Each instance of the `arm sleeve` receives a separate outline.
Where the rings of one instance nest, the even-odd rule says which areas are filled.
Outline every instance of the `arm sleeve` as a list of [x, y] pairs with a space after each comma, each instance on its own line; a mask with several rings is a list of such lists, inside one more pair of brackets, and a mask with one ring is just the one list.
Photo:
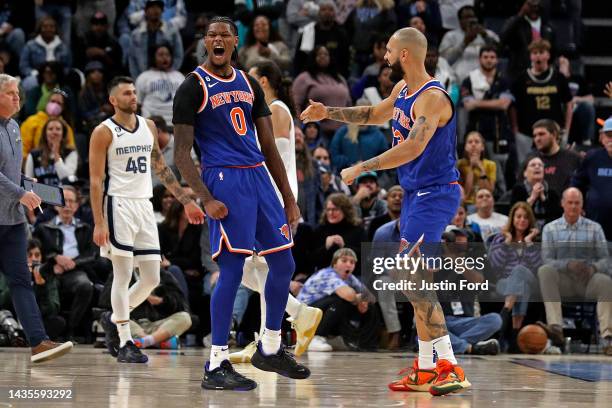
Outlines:
[[486, 175], [493, 185], [495, 187], [497, 171], [496, 162], [491, 160], [488, 160], [484, 163], [486, 163], [485, 170]]
[[550, 230], [549, 225], [545, 225], [543, 230], [542, 239], [542, 259], [544, 263], [558, 270], [561, 270], [567, 268], [568, 259], [559, 259], [555, 249], [554, 240], [554, 234]]
[[254, 101], [253, 105], [252, 114], [254, 120], [258, 118], [271, 115], [271, 112], [265, 100], [265, 96], [263, 91], [257, 80], [251, 76], [247, 74], [247, 77], [253, 91], [254, 95]]
[[203, 91], [199, 82], [195, 75], [189, 74], [178, 89], [175, 95], [173, 103], [173, 124], [178, 125], [176, 124], [194, 125], [197, 111], [202, 104], [204, 96]]

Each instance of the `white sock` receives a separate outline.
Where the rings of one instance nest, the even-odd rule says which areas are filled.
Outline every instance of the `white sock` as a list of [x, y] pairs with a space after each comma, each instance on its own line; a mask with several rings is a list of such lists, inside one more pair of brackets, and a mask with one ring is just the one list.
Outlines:
[[220, 346], [212, 345], [211, 348], [209, 363], [209, 372], [219, 367], [221, 363], [225, 360], [229, 360], [229, 349], [227, 345]]
[[281, 341], [281, 330], [276, 331], [266, 328], [262, 337], [260, 340], [262, 345], [262, 350], [264, 354], [269, 355], [273, 355], [277, 353], [280, 347]]
[[290, 293], [288, 297], [287, 305], [286, 308], [286, 312], [293, 318], [297, 318], [298, 314], [299, 311], [302, 304]]
[[433, 341], [425, 341], [418, 339], [418, 363], [420, 369], [433, 369], [436, 365], [433, 360]]
[[117, 324], [117, 328], [120, 341], [120, 347], [123, 347], [126, 343], [128, 341], [133, 341], [129, 324], [129, 320], [128, 322], [118, 323]]
[[451, 342], [449, 335], [445, 335], [445, 336], [432, 340], [432, 344], [436, 351], [439, 359], [443, 359], [447, 360], [453, 364], [457, 364], [457, 361], [454, 355]]

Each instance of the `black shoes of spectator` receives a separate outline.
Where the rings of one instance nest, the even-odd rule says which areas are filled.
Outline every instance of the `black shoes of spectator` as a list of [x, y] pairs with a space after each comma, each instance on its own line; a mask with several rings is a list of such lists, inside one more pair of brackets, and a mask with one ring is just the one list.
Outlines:
[[234, 370], [232, 365], [228, 360], [224, 360], [219, 367], [209, 371], [209, 362], [206, 363], [204, 374], [201, 384], [202, 389], [217, 390], [224, 390], [247, 391], [251, 390], [257, 387], [257, 383], [254, 381], [245, 377]]
[[261, 342], [259, 342], [255, 353], [251, 358], [251, 364], [260, 370], [274, 372], [286, 377], [294, 379], [304, 379], [310, 377], [310, 370], [303, 365], [297, 363], [293, 355], [287, 351], [283, 345], [281, 345], [278, 352], [273, 355], [265, 355], [262, 350]]
[[111, 318], [112, 312], [106, 311], [100, 315], [100, 322], [104, 330], [105, 334], [105, 342], [108, 350], [110, 354], [114, 357], [118, 357], [119, 346], [120, 342], [116, 325], [112, 322]]
[[127, 341], [125, 345], [119, 349], [117, 357], [117, 362], [128, 363], [145, 363], [148, 361], [148, 357], [144, 354], [141, 351], [132, 341]]
[[476, 355], [495, 355], [499, 354], [500, 350], [500, 346], [498, 340], [494, 339], [483, 341], [478, 342], [472, 346], [471, 354]]

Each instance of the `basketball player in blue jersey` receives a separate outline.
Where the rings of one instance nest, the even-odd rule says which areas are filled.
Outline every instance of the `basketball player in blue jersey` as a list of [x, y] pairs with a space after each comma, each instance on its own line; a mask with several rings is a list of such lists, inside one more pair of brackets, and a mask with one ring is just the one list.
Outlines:
[[[404, 78], [396, 84], [390, 96], [375, 106], [344, 108], [328, 107], [310, 100], [310, 106], [302, 113], [301, 118], [305, 122], [329, 119], [358, 124], [381, 124], [392, 119], [393, 133], [393, 147], [381, 155], [341, 171], [343, 180], [350, 185], [361, 172], [397, 168], [401, 186], [405, 189], [400, 222], [401, 241], [400, 252], [405, 253], [408, 248], [415, 247], [421, 239], [425, 243], [439, 243], [445, 227], [449, 224], [459, 205], [460, 199], [460, 188], [457, 182], [459, 176], [455, 166], [456, 138], [456, 114], [449, 96], [440, 83], [428, 75], [424, 66], [427, 44], [426, 37], [414, 28], [404, 28], [395, 32], [387, 44], [386, 61], [391, 67], [395, 76]], [[448, 334], [442, 309], [434, 292], [421, 291], [416, 297], [409, 298], [415, 310], [416, 323], [419, 340], [419, 357], [414, 361], [411, 374], [388, 385], [393, 391], [428, 391], [434, 395], [442, 395], [468, 388], [470, 384], [463, 371], [457, 364]], [[438, 356], [437, 363], [433, 360], [434, 348]]]
[[[210, 21], [204, 40], [208, 59], [187, 77], [175, 95], [173, 122], [175, 126], [175, 160], [183, 177], [202, 200], [209, 221], [211, 251], [220, 268], [220, 274], [211, 298], [212, 347], [209, 360], [206, 364], [201, 385], [206, 389], [250, 390], [256, 387], [256, 383], [235, 371], [230, 363], [227, 345], [234, 299], [242, 277], [245, 258], [254, 253], [265, 257], [269, 270], [265, 285], [266, 315], [266, 327], [251, 361], [255, 367], [297, 379], [307, 378], [310, 374], [308, 368], [297, 363], [281, 344], [280, 330], [289, 292], [289, 286], [295, 267], [290, 249], [293, 245], [290, 225], [297, 223], [300, 214], [288, 180], [284, 165], [276, 148], [270, 115], [262, 89], [255, 79], [232, 67], [231, 60], [238, 43], [237, 30], [233, 22], [225, 17], [215, 17]], [[191, 160], [190, 154], [194, 139], [200, 150], [201, 176]], [[281, 195], [283, 204], [277, 196], [268, 173], [263, 165], [264, 161]]]
[[[149, 359], [135, 345], [131, 336], [129, 322], [130, 311], [146, 300], [153, 289], [159, 284], [161, 260], [157, 227], [150, 200], [152, 196], [152, 171], [183, 205], [189, 222], [200, 224], [204, 222], [204, 213], [177, 181], [171, 169], [167, 167], [157, 141], [157, 128], [152, 121], [137, 115], [137, 98], [133, 80], [128, 77], [115, 77], [109, 84], [109, 99], [116, 113], [95, 128], [92, 134], [89, 153], [91, 203], [95, 225], [92, 239], [101, 249], [102, 255], [110, 259], [113, 265], [113, 279], [111, 293], [112, 314], [106, 311], [100, 318], [105, 331], [107, 347], [111, 355], [117, 358], [117, 362], [132, 363], [145, 363]], [[141, 278], [128, 289], [132, 277], [133, 267], [137, 263]]]

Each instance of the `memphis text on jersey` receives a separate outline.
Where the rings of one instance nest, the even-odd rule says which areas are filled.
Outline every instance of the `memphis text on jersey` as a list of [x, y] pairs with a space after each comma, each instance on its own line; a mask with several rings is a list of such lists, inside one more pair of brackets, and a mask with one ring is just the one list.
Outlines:
[[133, 145], [131, 146], [118, 147], [114, 149], [117, 156], [122, 155], [137, 153], [146, 152], [151, 152], [152, 150], [152, 145]]

